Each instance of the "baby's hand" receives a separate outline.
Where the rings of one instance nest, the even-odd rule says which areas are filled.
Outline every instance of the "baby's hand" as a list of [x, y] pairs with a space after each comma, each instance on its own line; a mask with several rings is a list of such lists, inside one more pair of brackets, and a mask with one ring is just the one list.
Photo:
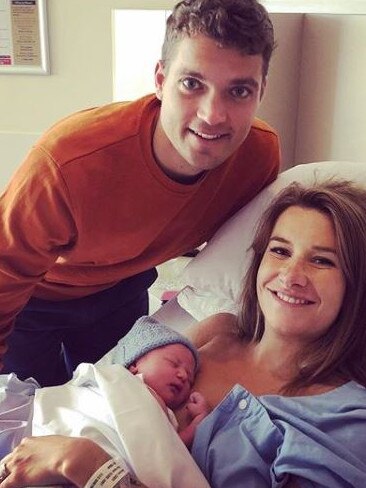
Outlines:
[[206, 400], [202, 394], [196, 391], [192, 392], [187, 402], [185, 407], [191, 419], [193, 419], [200, 415], [200, 419], [204, 418], [210, 411], [210, 408]]
[[186, 420], [187, 424], [179, 433], [180, 437], [189, 449], [192, 444], [196, 429], [198, 425], [206, 416], [210, 411], [209, 405], [204, 397], [201, 393], [197, 392], [192, 392], [184, 408], [187, 415], [187, 419]]

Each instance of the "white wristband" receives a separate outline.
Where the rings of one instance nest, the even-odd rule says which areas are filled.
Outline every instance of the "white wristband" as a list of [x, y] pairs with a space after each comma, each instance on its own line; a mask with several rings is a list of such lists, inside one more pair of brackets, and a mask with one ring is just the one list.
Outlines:
[[90, 478], [87, 482], [84, 488], [113, 488], [117, 486], [117, 485], [122, 488], [130, 488], [130, 475], [126, 465], [122, 460], [117, 461], [110, 459], [97, 470]]

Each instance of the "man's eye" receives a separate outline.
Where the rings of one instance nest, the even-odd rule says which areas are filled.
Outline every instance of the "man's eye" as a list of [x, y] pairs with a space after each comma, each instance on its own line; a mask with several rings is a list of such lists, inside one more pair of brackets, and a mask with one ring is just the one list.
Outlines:
[[200, 88], [201, 86], [201, 82], [194, 78], [184, 78], [181, 82], [185, 89], [186, 88], [188, 90], [196, 90]]
[[245, 86], [238, 86], [231, 89], [231, 94], [236, 98], [246, 98], [251, 95], [252, 91]]

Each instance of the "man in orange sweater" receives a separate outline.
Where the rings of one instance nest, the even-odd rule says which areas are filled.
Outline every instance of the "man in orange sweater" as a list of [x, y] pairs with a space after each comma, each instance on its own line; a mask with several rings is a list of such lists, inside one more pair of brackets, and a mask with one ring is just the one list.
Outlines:
[[0, 201], [0, 353], [4, 372], [16, 372], [21, 379], [32, 376], [43, 386], [62, 383], [79, 362], [95, 362], [128, 331], [138, 317], [147, 313], [147, 289], [156, 277], [154, 266], [193, 249], [209, 239], [220, 225], [275, 178], [279, 169], [279, 146], [277, 136], [269, 126], [254, 118], [265, 88], [269, 62], [274, 46], [272, 25], [264, 8], [254, 0], [186, 0], [177, 4], [168, 20], [162, 56], [155, 70], [156, 93], [130, 103], [115, 103], [77, 113], [57, 123], [38, 140], [8, 186]]

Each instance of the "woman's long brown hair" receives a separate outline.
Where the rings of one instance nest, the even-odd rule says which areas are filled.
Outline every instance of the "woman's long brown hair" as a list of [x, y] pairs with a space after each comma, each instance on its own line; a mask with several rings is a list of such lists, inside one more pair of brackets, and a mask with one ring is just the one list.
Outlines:
[[272, 202], [261, 220], [252, 245], [253, 259], [246, 275], [241, 300], [241, 312], [238, 318], [239, 334], [247, 340], [257, 342], [261, 340], [265, 327], [264, 317], [258, 303], [256, 288], [257, 273], [274, 227], [279, 216], [289, 207], [296, 206], [317, 210], [330, 218], [335, 229], [337, 248], [341, 267], [346, 283], [344, 299], [338, 317], [325, 334], [308, 345], [298, 358], [298, 375], [285, 387], [285, 391], [292, 392], [311, 385], [332, 383], [336, 378], [344, 380], [354, 380], [366, 387], [366, 191], [347, 181], [331, 180], [306, 188], [296, 183], [290, 185]]

